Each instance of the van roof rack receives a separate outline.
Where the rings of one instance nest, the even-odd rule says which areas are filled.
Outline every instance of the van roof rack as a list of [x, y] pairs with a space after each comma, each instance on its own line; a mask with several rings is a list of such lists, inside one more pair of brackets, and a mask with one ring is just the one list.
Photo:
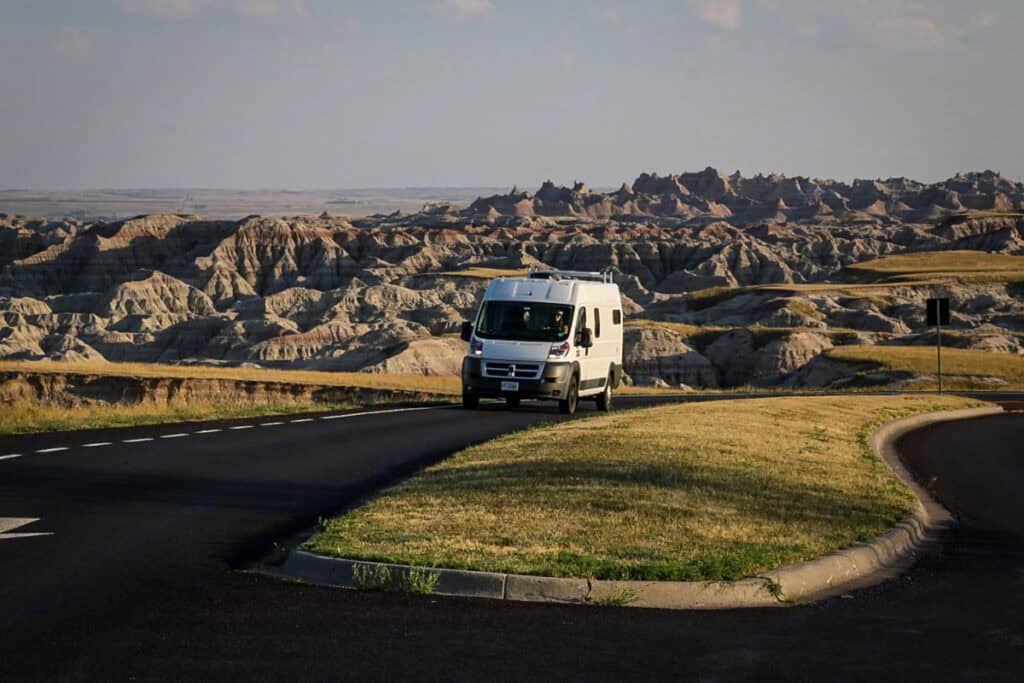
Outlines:
[[599, 282], [609, 284], [613, 282], [613, 273], [609, 271], [597, 272], [577, 271], [550, 269], [536, 270], [531, 268], [528, 273], [528, 278], [533, 279], [568, 280], [579, 280]]

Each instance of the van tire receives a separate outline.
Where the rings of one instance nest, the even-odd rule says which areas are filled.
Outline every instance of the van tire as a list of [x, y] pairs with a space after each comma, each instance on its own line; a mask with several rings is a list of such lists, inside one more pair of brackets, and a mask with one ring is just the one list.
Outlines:
[[462, 393], [462, 404], [465, 410], [476, 410], [479, 406], [479, 396], [474, 394]]
[[596, 396], [596, 402], [598, 410], [605, 412], [610, 412], [612, 408], [613, 396], [612, 390], [611, 377], [609, 377], [602, 392]]
[[512, 409], [518, 409], [520, 405], [520, 397], [516, 396], [507, 396], [505, 400], [507, 408]]
[[570, 415], [575, 414], [578, 403], [579, 395], [579, 377], [573, 374], [569, 384], [566, 395], [566, 399], [559, 401], [559, 409], [560, 413]]

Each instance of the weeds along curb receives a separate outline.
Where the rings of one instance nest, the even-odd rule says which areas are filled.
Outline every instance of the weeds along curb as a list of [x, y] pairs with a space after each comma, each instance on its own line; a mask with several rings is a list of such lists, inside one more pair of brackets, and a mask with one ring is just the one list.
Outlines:
[[878, 453], [917, 497], [910, 515], [880, 536], [820, 558], [776, 569], [759, 576], [736, 581], [680, 582], [590, 580], [420, 567], [327, 557], [296, 549], [278, 566], [261, 566], [259, 572], [328, 586], [361, 589], [394, 590], [480, 598], [575, 604], [590, 604], [679, 609], [707, 609], [784, 606], [826, 598], [857, 588], [880, 583], [912, 565], [922, 547], [939, 531], [953, 523], [952, 516], [919, 485], [901, 463], [894, 444], [905, 434], [931, 424], [1003, 412], [999, 407], [927, 413], [894, 421], [879, 428], [869, 437], [869, 446]]

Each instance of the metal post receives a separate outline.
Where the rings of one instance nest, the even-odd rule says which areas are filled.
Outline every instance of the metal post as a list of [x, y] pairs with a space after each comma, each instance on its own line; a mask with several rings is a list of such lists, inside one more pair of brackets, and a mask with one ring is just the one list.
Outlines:
[[[942, 379], [941, 352], [941, 332], [942, 328], [941, 321], [941, 315], [937, 315], [937, 361], [938, 391], [941, 395], [943, 390]], [[937, 304], [937, 310], [939, 307]]]

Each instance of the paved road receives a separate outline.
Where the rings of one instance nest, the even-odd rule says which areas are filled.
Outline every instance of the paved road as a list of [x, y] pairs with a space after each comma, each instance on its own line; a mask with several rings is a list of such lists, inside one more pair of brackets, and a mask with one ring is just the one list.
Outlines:
[[552, 410], [538, 407], [515, 412], [443, 408], [346, 417], [278, 418], [183, 427], [171, 426], [0, 439], [0, 466], [0, 519], [40, 519], [15, 533], [53, 533], [30, 538], [0, 538], [0, 680], [387, 679], [655, 678], [722, 680], [741, 678], [1014, 679], [1024, 671], [1024, 546], [1021, 541], [1024, 416], [1007, 415], [921, 430], [904, 442], [910, 467], [934, 484], [943, 501], [964, 515], [966, 526], [931, 557], [900, 580], [817, 605], [790, 609], [694, 612], [586, 608], [338, 591], [281, 582], [237, 570], [284, 538], [384, 482], [463, 446], [518, 427], [560, 418]]

